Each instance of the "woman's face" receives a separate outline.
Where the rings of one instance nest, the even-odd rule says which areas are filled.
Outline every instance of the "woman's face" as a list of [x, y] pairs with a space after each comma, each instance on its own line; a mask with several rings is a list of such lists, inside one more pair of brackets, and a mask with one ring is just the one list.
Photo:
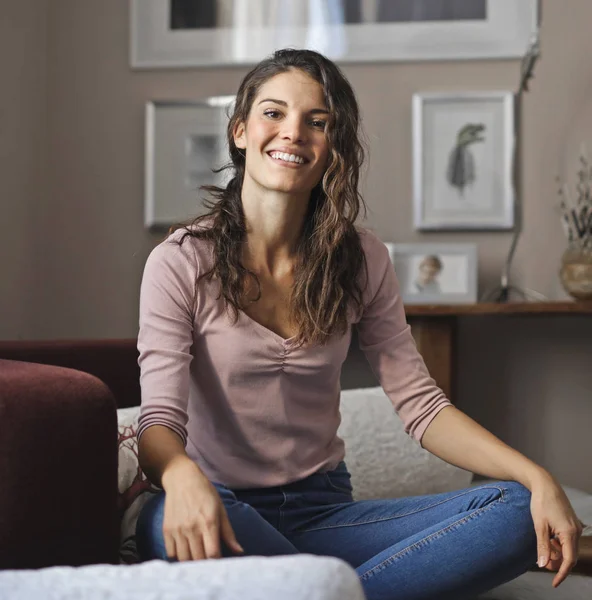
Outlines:
[[300, 70], [291, 70], [273, 77], [263, 84], [254, 100], [246, 124], [238, 123], [234, 136], [236, 146], [246, 151], [245, 177], [263, 189], [295, 194], [310, 193], [321, 179], [326, 168], [329, 150], [325, 132], [328, 113], [322, 88], [315, 80]]

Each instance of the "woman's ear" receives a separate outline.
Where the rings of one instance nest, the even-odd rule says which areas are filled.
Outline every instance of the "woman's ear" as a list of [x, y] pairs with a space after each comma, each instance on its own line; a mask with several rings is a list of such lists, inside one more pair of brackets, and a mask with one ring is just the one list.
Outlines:
[[246, 149], [246, 132], [245, 127], [243, 122], [239, 122], [235, 127], [233, 135], [235, 146], [240, 149]]

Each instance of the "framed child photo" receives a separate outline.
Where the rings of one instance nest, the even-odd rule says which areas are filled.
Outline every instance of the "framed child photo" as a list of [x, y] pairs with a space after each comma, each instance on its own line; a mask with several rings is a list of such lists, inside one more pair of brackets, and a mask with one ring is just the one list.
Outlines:
[[417, 230], [498, 230], [511, 229], [514, 225], [514, 195], [513, 172], [515, 138], [514, 125], [514, 93], [507, 91], [484, 91], [449, 94], [433, 93], [415, 94], [413, 98], [413, 177], [414, 225]]
[[386, 244], [398, 278], [401, 296], [405, 304], [469, 304], [477, 302], [477, 246], [473, 244], [429, 244], [418, 243], [414, 244]]

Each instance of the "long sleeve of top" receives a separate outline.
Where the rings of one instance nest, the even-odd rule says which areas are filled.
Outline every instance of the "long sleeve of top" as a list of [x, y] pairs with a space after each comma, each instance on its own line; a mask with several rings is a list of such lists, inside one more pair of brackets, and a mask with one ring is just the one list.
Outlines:
[[224, 305], [217, 282], [196, 278], [213, 266], [212, 250], [207, 242], [189, 236], [179, 245], [183, 230], [178, 230], [153, 250], [145, 266], [140, 295], [140, 328], [138, 341], [142, 396], [139, 435], [154, 424], [165, 425], [178, 434], [185, 444], [188, 456], [198, 464], [210, 480], [236, 488], [263, 487], [286, 484], [318, 471], [333, 469], [344, 457], [344, 442], [336, 435], [339, 424], [340, 373], [350, 345], [352, 327], [357, 326], [360, 346], [409, 434], [419, 442], [434, 416], [450, 403], [429, 375], [406, 322], [397, 279], [385, 245], [369, 230], [359, 229], [368, 268], [361, 315], [351, 311], [350, 324], [346, 335], [333, 335], [325, 345], [296, 346], [294, 338], [284, 339], [240, 311], [236, 324]]

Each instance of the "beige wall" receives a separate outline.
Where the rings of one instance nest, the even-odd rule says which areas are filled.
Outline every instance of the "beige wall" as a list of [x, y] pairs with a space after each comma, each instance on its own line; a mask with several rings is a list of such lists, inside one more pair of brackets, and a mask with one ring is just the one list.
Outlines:
[[35, 269], [37, 211], [40, 203], [46, 196], [45, 176], [47, 67], [46, 62], [47, 34], [47, 0], [0, 0], [0, 280], [0, 339], [34, 338], [37, 334], [31, 317], [37, 306], [35, 299], [38, 292]]
[[[54, 0], [48, 14], [48, 191], [39, 183], [19, 187], [8, 209], [8, 218], [16, 223], [11, 237], [0, 240], [2, 250], [35, 262], [35, 281], [28, 281], [18, 266], [10, 265], [7, 279], [20, 283], [1, 304], [16, 323], [2, 318], [2, 337], [124, 337], [136, 334], [138, 288], [146, 255], [159, 239], [143, 230], [143, 104], [149, 99], [190, 98], [235, 92], [244, 68], [131, 71], [128, 65], [128, 1]], [[559, 474], [561, 480], [592, 492], [592, 440], [589, 432], [592, 421], [592, 371], [589, 367], [592, 322], [585, 319], [474, 319], [463, 322], [460, 338], [460, 388], [455, 402], [501, 437]], [[557, 282], [557, 267], [564, 243], [555, 210], [555, 179], [577, 150], [581, 136], [592, 140], [592, 115], [586, 112], [592, 104], [591, 36], [592, 4], [588, 0], [544, 1], [543, 55], [525, 102], [523, 179], [525, 191], [525, 224], [513, 271], [516, 283], [535, 288], [553, 298], [564, 297]], [[519, 73], [516, 61], [410, 64], [350, 65], [343, 68], [358, 92], [371, 149], [371, 164], [365, 188], [370, 211], [368, 222], [383, 239], [400, 241], [477, 241], [480, 249], [480, 290], [495, 285], [511, 239], [508, 233], [418, 234], [411, 227], [410, 97], [414, 91], [469, 89], [514, 88]], [[25, 114], [32, 112], [22, 101], [42, 89], [31, 74], [22, 75], [12, 57], [10, 79], [27, 91], [9, 100], [9, 109]], [[42, 196], [46, 202], [35, 230], [36, 246], [24, 237], [27, 213]], [[22, 173], [35, 168], [34, 133], [30, 130], [30, 145], [20, 146]], [[35, 70], [37, 35], [28, 35], [28, 66]], [[43, 307], [32, 301], [39, 285], [43, 291]], [[22, 41], [9, 41], [12, 55]], [[27, 24], [26, 13], [21, 0], [19, 11]], [[10, 139], [21, 140], [15, 131]]]

